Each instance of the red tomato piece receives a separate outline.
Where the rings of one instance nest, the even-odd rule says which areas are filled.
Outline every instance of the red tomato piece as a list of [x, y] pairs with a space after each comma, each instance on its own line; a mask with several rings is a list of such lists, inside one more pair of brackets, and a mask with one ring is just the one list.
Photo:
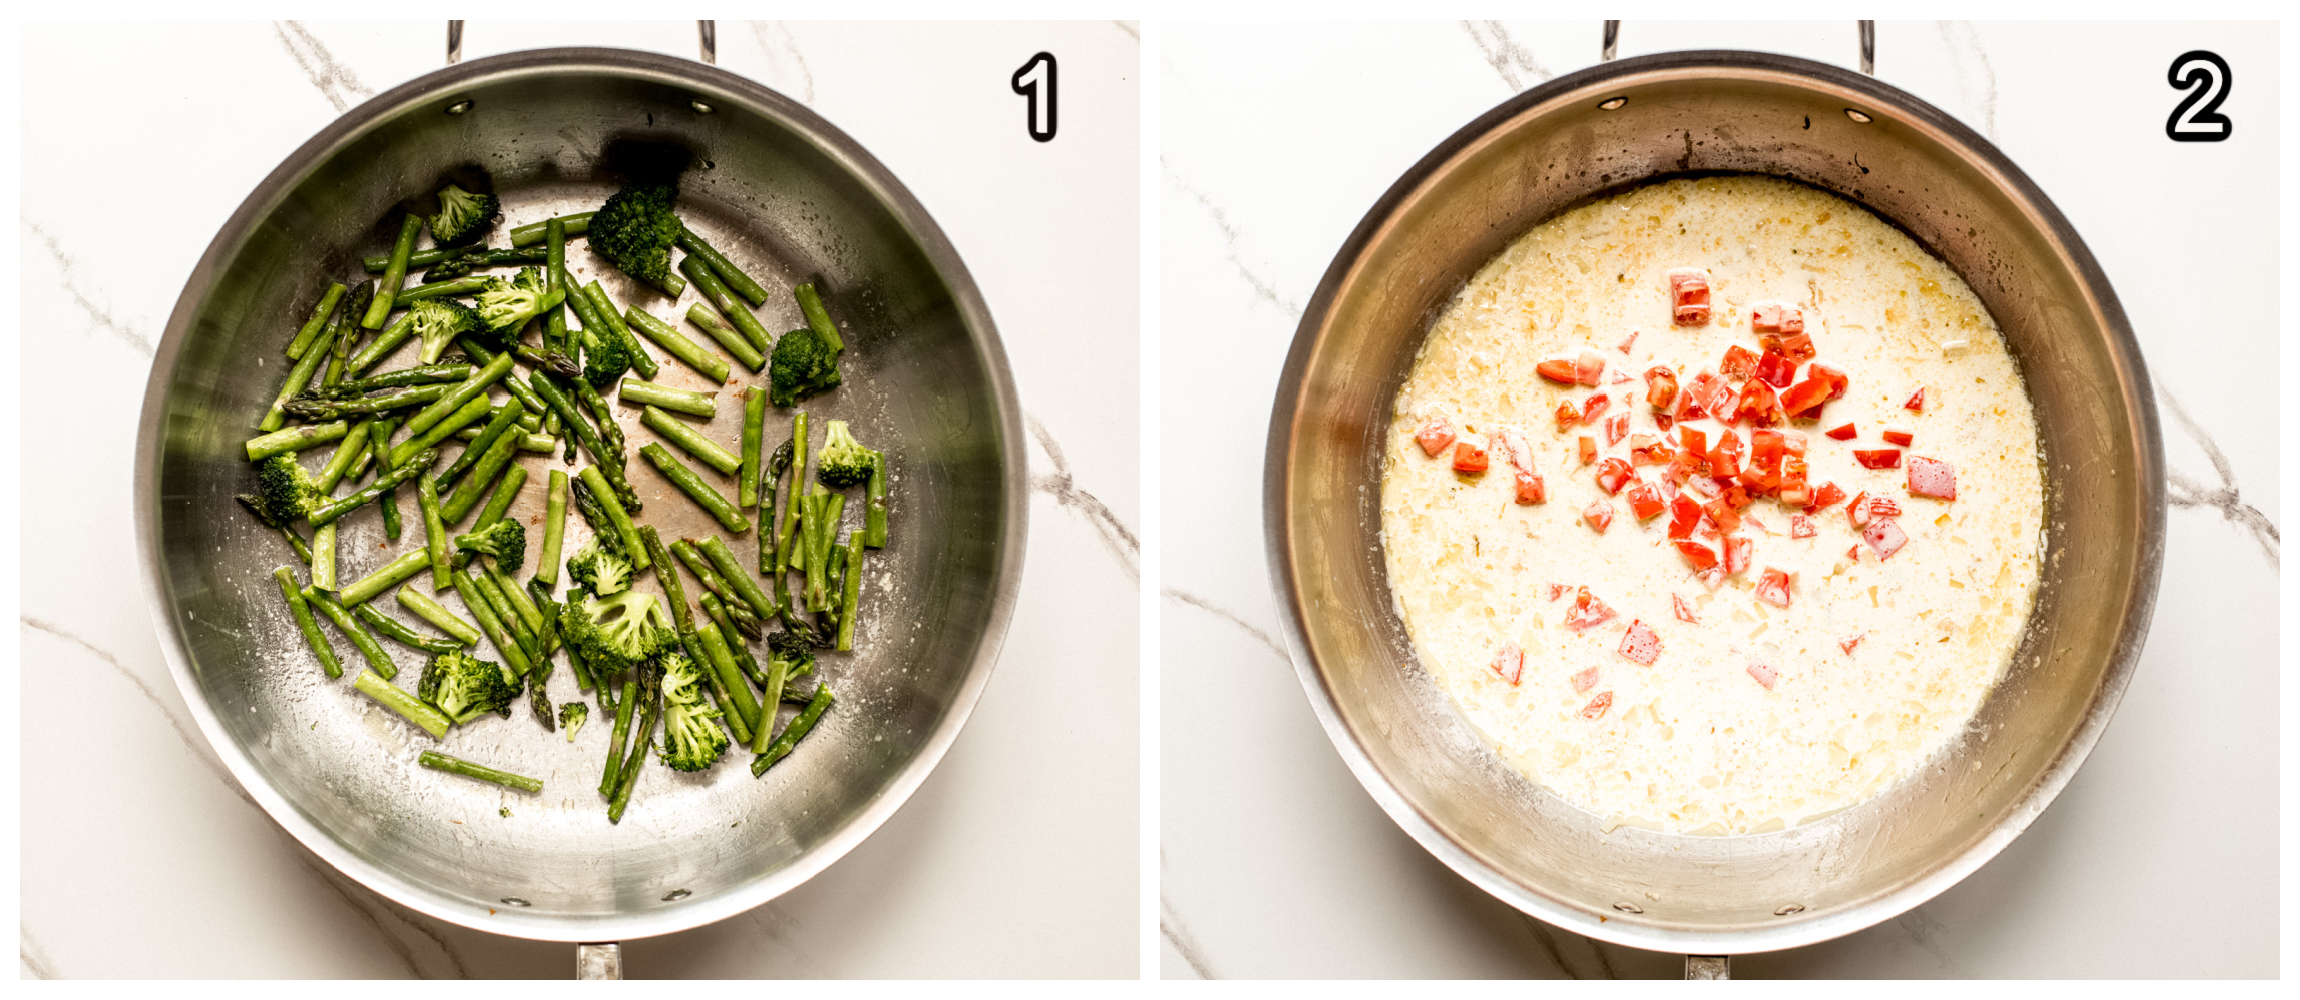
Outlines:
[[1760, 599], [1781, 608], [1788, 608], [1791, 602], [1790, 585], [1790, 577], [1785, 571], [1772, 567], [1767, 567], [1762, 571], [1755, 595]]
[[1751, 468], [1769, 473], [1778, 474], [1785, 449], [1785, 439], [1782, 432], [1777, 430], [1755, 429], [1750, 434], [1751, 443], [1749, 464]]
[[1575, 362], [1576, 379], [1581, 385], [1594, 387], [1600, 384], [1600, 380], [1607, 363], [1600, 352], [1584, 349], [1578, 356]]
[[1856, 450], [1852, 453], [1857, 462], [1865, 468], [1874, 469], [1882, 469], [1899, 468], [1901, 451], [1897, 449]]
[[1452, 465], [1455, 471], [1467, 474], [1481, 474], [1489, 468], [1489, 459], [1486, 451], [1468, 442], [1456, 442]]
[[1734, 422], [1746, 421], [1757, 427], [1768, 427], [1780, 424], [1784, 418], [1782, 408], [1772, 386], [1762, 379], [1752, 379], [1743, 383], [1738, 404], [1734, 411]]
[[1704, 431], [1688, 426], [1679, 426], [1678, 430], [1680, 442], [1686, 451], [1697, 454], [1706, 454], [1708, 450], [1707, 435]]
[[1810, 336], [1802, 331], [1801, 313], [1799, 313], [1795, 330], [1784, 330], [1777, 349], [1794, 364], [1802, 364], [1811, 360], [1817, 355], [1817, 350]]
[[1742, 346], [1732, 345], [1724, 353], [1719, 369], [1723, 376], [1732, 380], [1740, 380], [1748, 378], [1755, 372], [1759, 357]]
[[1596, 459], [1597, 449], [1594, 438], [1590, 436], [1584, 435], [1578, 438], [1577, 448], [1581, 464], [1588, 465]]
[[1827, 365], [1815, 362], [1808, 370], [1809, 377], [1820, 378], [1828, 382], [1831, 388], [1828, 400], [1833, 401], [1842, 397], [1849, 384], [1849, 378], [1845, 373]]
[[1780, 404], [1785, 415], [1790, 418], [1819, 418], [1821, 409], [1829, 398], [1829, 385], [1824, 379], [1809, 377], [1785, 390], [1780, 396]]
[[1779, 483], [1774, 495], [1783, 505], [1800, 508], [1809, 502], [1811, 494], [1807, 480], [1808, 467], [1806, 461], [1799, 453], [1784, 455]]
[[1847, 557], [1850, 561], [1857, 562], [1859, 558], [1860, 547], [1858, 543], [1849, 547], [1847, 553]]
[[1610, 494], [1618, 494], [1626, 483], [1634, 478], [1634, 470], [1627, 462], [1617, 457], [1609, 457], [1600, 462], [1596, 474], [1596, 482]]
[[1804, 328], [1801, 309], [1793, 305], [1776, 301], [1763, 301], [1751, 305], [1751, 317], [1752, 329], [1757, 332], [1787, 334], [1801, 333]]
[[1590, 593], [1586, 587], [1579, 587], [1577, 591], [1575, 603], [1567, 612], [1565, 624], [1576, 632], [1582, 632], [1612, 619], [1617, 616], [1610, 607]]
[[1697, 542], [1689, 541], [1678, 541], [1673, 543], [1679, 552], [1696, 573], [1702, 572], [1718, 565], [1718, 556], [1712, 549]]
[[1622, 353], [1627, 354], [1631, 353], [1633, 344], [1639, 335], [1639, 331], [1632, 330], [1627, 337], [1621, 343], [1617, 345], [1617, 349]]
[[1626, 496], [1635, 517], [1640, 521], [1648, 520], [1662, 513], [1668, 507], [1654, 487], [1647, 483], [1639, 482], [1628, 488]]
[[1612, 508], [1607, 501], [1599, 499], [1583, 511], [1583, 518], [1594, 530], [1601, 534], [1606, 531], [1613, 517]]
[[1815, 513], [1828, 507], [1845, 498], [1845, 494], [1832, 481], [1814, 489], [1811, 501], [1805, 508], [1807, 514]]
[[1742, 440], [1728, 427], [1721, 430], [1718, 442], [1708, 453], [1708, 463], [1712, 476], [1727, 477], [1735, 475], [1740, 471], [1743, 455]]
[[1894, 519], [1889, 517], [1877, 517], [1871, 519], [1867, 526], [1863, 528], [1863, 539], [1877, 554], [1880, 560], [1887, 560], [1906, 543], [1907, 538]]
[[1672, 591], [1671, 597], [1674, 616], [1685, 623], [1698, 625], [1700, 623], [1692, 605], [1679, 595]]
[[1721, 497], [1705, 504], [1704, 509], [1719, 532], [1728, 534], [1739, 528], [1742, 518], [1739, 509], [1729, 503], [1727, 499]]
[[1669, 413], [1656, 411], [1653, 416], [1656, 426], [1661, 430], [1665, 432], [1672, 428], [1673, 421]]
[[1589, 425], [1595, 424], [1610, 406], [1610, 397], [1604, 394], [1593, 394], [1582, 403], [1582, 424]]
[[1416, 433], [1415, 438], [1427, 456], [1434, 458], [1455, 441], [1456, 435], [1449, 422], [1441, 417], [1432, 420]]
[[1576, 693], [1585, 693], [1599, 681], [1599, 669], [1593, 666], [1575, 675], [1570, 679]]
[[1881, 432], [1882, 438], [1888, 443], [1899, 446], [1906, 447], [1913, 444], [1913, 433], [1909, 431], [1887, 428]]
[[1555, 413], [1555, 419], [1558, 430], [1562, 432], [1580, 424], [1580, 411], [1576, 403], [1571, 400], [1565, 400], [1560, 402]]
[[1925, 403], [1925, 387], [1919, 387], [1915, 392], [1904, 404], [1904, 408], [1913, 411], [1923, 411]]
[[1753, 539], [1738, 536], [1724, 538], [1724, 568], [1729, 575], [1742, 573], [1748, 569], [1752, 561], [1754, 543]]
[[1869, 517], [1865, 502], [1867, 497], [1864, 491], [1855, 496], [1847, 508], [1848, 516], [1851, 526], [1857, 529], [1866, 525]]
[[1652, 666], [1662, 648], [1657, 634], [1640, 620], [1634, 620], [1626, 632], [1618, 651], [1623, 657], [1646, 666]]
[[1703, 406], [1709, 414], [1721, 423], [1730, 423], [1735, 410], [1736, 392], [1728, 381], [1722, 378], [1712, 379], [1710, 393]]
[[1785, 388], [1791, 385], [1794, 380], [1795, 364], [1776, 350], [1768, 348], [1758, 360], [1756, 371], [1757, 377], [1777, 388]]
[[1697, 326], [1707, 324], [1711, 320], [1710, 288], [1707, 271], [1696, 268], [1677, 268], [1667, 272], [1673, 311], [1673, 323], [1682, 326]]
[[1604, 428], [1608, 446], [1618, 445], [1627, 434], [1629, 425], [1629, 415], [1625, 413], [1607, 418]]
[[1841, 650], [1847, 655], [1851, 655], [1853, 651], [1865, 637], [1865, 632], [1838, 640]]
[[1826, 436], [1836, 440], [1849, 440], [1857, 436], [1856, 424], [1850, 422], [1825, 432]]
[[1748, 674], [1758, 683], [1768, 691], [1773, 690], [1778, 674], [1772, 666], [1761, 661], [1753, 661], [1746, 668]]
[[1568, 585], [1557, 583], [1552, 583], [1548, 585], [1549, 595], [1549, 600], [1554, 601], [1573, 588]]
[[1665, 366], [1655, 366], [1647, 371], [1644, 376], [1647, 383], [1646, 400], [1650, 406], [1663, 410], [1668, 409], [1676, 397], [1679, 386], [1675, 373]]
[[1815, 537], [1818, 532], [1809, 518], [1802, 514], [1791, 515], [1791, 537], [1799, 539]]
[[1670, 539], [1690, 539], [1702, 516], [1701, 506], [1689, 497], [1681, 495], [1670, 501], [1671, 521], [1667, 534]]
[[1907, 487], [1912, 494], [1948, 500], [1956, 500], [1955, 468], [1950, 464], [1926, 457], [1910, 456], [1907, 472]]
[[[1601, 693], [1592, 699], [1580, 712], [1581, 717], [1593, 721], [1602, 717], [1610, 707], [1613, 701], [1613, 693], [1609, 691]], [[1703, 306], [1704, 320], [1707, 307]]]
[[1536, 365], [1538, 374], [1545, 379], [1562, 384], [1570, 385], [1577, 383], [1577, 368], [1573, 361], [1565, 359], [1548, 359], [1540, 362]]
[[1744, 487], [1736, 483], [1720, 483], [1724, 488], [1720, 496], [1724, 501], [1737, 511], [1746, 508], [1752, 504], [1753, 500]]
[[1630, 382], [1632, 379], [1629, 375], [1617, 369], [1607, 376], [1606, 380], [1608, 384], [1616, 385]]
[[1520, 505], [1529, 505], [1545, 503], [1546, 498], [1545, 485], [1541, 476], [1520, 469], [1515, 471], [1515, 502]]
[[1513, 686], [1518, 686], [1522, 677], [1523, 665], [1523, 651], [1513, 643], [1505, 644], [1499, 648], [1489, 666], [1493, 672]]
[[1671, 461], [1664, 473], [1665, 480], [1677, 486], [1684, 486], [1707, 466], [1698, 453], [1688, 451], [1677, 454]]
[[1630, 439], [1632, 463], [1636, 465], [1665, 465], [1676, 456], [1676, 452], [1666, 439], [1651, 435], [1630, 435]]

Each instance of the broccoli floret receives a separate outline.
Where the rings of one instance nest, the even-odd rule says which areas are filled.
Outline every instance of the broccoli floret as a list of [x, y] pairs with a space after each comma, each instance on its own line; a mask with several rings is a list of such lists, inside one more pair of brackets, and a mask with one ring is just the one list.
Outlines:
[[514, 572], [523, 564], [526, 546], [526, 535], [524, 526], [514, 519], [506, 517], [482, 529], [461, 535], [454, 539], [455, 547], [460, 550], [481, 553], [494, 557], [497, 566], [507, 572]]
[[418, 686], [417, 694], [460, 726], [491, 712], [508, 718], [510, 705], [523, 691], [523, 679], [508, 666], [482, 660], [459, 650], [435, 655], [427, 662]]
[[583, 378], [596, 389], [605, 390], [630, 369], [633, 360], [627, 344], [618, 336], [601, 336], [587, 328], [582, 335], [584, 358]]
[[579, 701], [572, 701], [560, 706], [559, 721], [568, 742], [574, 742], [576, 731], [587, 721], [588, 711], [587, 704]]
[[240, 495], [237, 499], [260, 519], [273, 526], [284, 526], [304, 517], [331, 499], [319, 490], [317, 481], [297, 462], [292, 452], [268, 457], [257, 464], [258, 493]]
[[678, 192], [675, 183], [642, 183], [629, 186], [612, 195], [592, 217], [587, 230], [590, 248], [632, 278], [667, 291], [676, 286], [668, 253], [684, 227], [672, 210]]
[[783, 669], [786, 681], [812, 672], [815, 665], [814, 643], [805, 634], [785, 629], [768, 636], [770, 655], [770, 672], [778, 665]]
[[529, 321], [563, 301], [564, 290], [547, 292], [541, 270], [533, 267], [522, 268], [512, 279], [491, 278], [487, 288], [476, 295], [476, 312], [481, 332], [491, 341], [500, 345], [508, 345], [515, 341], [520, 331]]
[[818, 454], [818, 479], [823, 485], [833, 488], [844, 488], [862, 484], [867, 481], [878, 453], [861, 445], [852, 435], [845, 420], [831, 420], [828, 424], [827, 442]]
[[569, 600], [560, 614], [561, 639], [579, 654], [592, 670], [605, 675], [632, 668], [668, 647], [675, 649], [678, 641], [662, 603], [650, 594], [628, 590], [609, 597], [588, 596]]
[[467, 243], [483, 235], [500, 208], [500, 201], [494, 194], [468, 192], [451, 183], [437, 193], [441, 211], [429, 218], [429, 226], [435, 243], [443, 247]]
[[409, 318], [415, 333], [420, 338], [422, 363], [428, 365], [438, 363], [456, 336], [481, 330], [482, 324], [477, 312], [448, 298], [420, 299], [410, 305]]
[[630, 562], [619, 553], [607, 550], [600, 543], [600, 538], [613, 536], [599, 536], [588, 543], [566, 562], [566, 569], [573, 584], [593, 595], [601, 597], [611, 596], [627, 589], [633, 572]]
[[810, 328], [800, 328], [783, 335], [774, 347], [770, 364], [770, 400], [776, 407], [786, 407], [838, 386], [843, 381], [836, 365], [838, 351], [827, 344]]
[[657, 755], [670, 767], [682, 771], [700, 771], [715, 763], [728, 747], [731, 739], [718, 721], [724, 713], [704, 697], [699, 666], [682, 652], [673, 651], [663, 655], [659, 661], [664, 731]]

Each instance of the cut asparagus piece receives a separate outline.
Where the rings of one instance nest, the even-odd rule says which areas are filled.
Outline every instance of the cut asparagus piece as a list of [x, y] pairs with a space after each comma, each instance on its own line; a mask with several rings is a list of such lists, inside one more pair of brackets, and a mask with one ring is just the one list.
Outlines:
[[725, 474], [735, 474], [740, 464], [738, 457], [658, 406], [648, 405], [643, 409], [642, 424], [699, 460]]
[[432, 751], [426, 750], [419, 757], [419, 762], [425, 767], [493, 783], [528, 793], [539, 793], [543, 787], [542, 780], [499, 770]]
[[649, 443], [641, 448], [641, 453], [652, 465], [691, 499], [708, 511], [730, 532], [739, 533], [749, 530], [750, 522], [734, 504], [704, 481], [699, 475], [658, 443]]
[[476, 646], [482, 636], [478, 629], [455, 614], [444, 606], [417, 591], [412, 586], [403, 586], [397, 591], [396, 598], [401, 605], [448, 634], [465, 646]]
[[394, 686], [373, 671], [364, 671], [354, 680], [354, 687], [361, 692], [436, 738], [443, 738], [452, 724], [448, 717], [419, 698]]
[[275, 570], [275, 577], [307, 643], [330, 679], [340, 677], [341, 667], [330, 645], [318, 627], [307, 602], [302, 595], [302, 588], [291, 566], [281, 566]]
[[710, 419], [716, 416], [715, 394], [678, 389], [634, 378], [625, 378], [619, 386], [619, 398], [625, 403], [650, 404], [670, 410]]

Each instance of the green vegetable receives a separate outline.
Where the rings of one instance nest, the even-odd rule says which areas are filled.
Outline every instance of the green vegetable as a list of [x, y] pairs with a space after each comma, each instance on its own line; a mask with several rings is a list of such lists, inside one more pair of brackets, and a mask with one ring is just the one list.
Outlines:
[[464, 190], [451, 182], [437, 194], [441, 210], [429, 218], [429, 227], [436, 245], [444, 247], [468, 244], [483, 236], [501, 207], [499, 199], [493, 193], [475, 193]]
[[464, 646], [475, 646], [481, 638], [481, 633], [476, 627], [458, 617], [442, 605], [412, 588], [404, 586], [397, 591], [397, 600], [403, 606], [449, 634]]
[[676, 184], [657, 182], [631, 184], [610, 197], [589, 220], [588, 231], [590, 249], [621, 271], [676, 298], [683, 292], [685, 283], [672, 273], [669, 252], [684, 227], [672, 210], [677, 196]]
[[660, 759], [674, 770], [691, 772], [706, 769], [723, 755], [729, 745], [729, 735], [718, 722], [723, 716], [720, 709], [704, 702], [700, 686], [702, 668], [682, 652], [669, 652], [661, 658], [662, 675], [660, 685], [663, 709], [664, 739], [659, 751]]
[[448, 718], [430, 705], [392, 685], [384, 678], [372, 671], [363, 671], [354, 681], [355, 688], [436, 738], [443, 737], [452, 724]]
[[[633, 369], [646, 378], [654, 378], [659, 369], [657, 362], [645, 351], [599, 282], [594, 279], [569, 297], [571, 304], [579, 299], [585, 301], [593, 311], [588, 313], [578, 312], [584, 317], [586, 328], [597, 324], [613, 331], [631, 353]], [[591, 319], [595, 315], [599, 322], [594, 324]]]
[[282, 566], [275, 570], [275, 577], [306, 641], [330, 678], [340, 677], [341, 667], [331, 647], [318, 627], [292, 567]]
[[796, 743], [807, 735], [831, 706], [834, 699], [828, 684], [818, 684], [814, 696], [802, 711], [783, 731], [765, 753], [755, 757], [750, 767], [754, 777], [760, 776], [795, 749]]
[[691, 499], [708, 511], [730, 532], [739, 533], [749, 530], [751, 523], [732, 502], [705, 482], [692, 470], [659, 444], [649, 443], [641, 448], [641, 453], [652, 465]]
[[589, 708], [584, 702], [572, 701], [561, 706], [559, 712], [560, 727], [565, 730], [566, 741], [573, 743], [576, 733], [587, 720]]
[[744, 406], [744, 420], [740, 443], [740, 471], [738, 477], [738, 504], [745, 508], [756, 507], [759, 497], [760, 465], [766, 395], [762, 387], [750, 386], [743, 390]]
[[763, 305], [768, 297], [766, 290], [699, 235], [690, 228], [683, 227], [677, 245], [693, 257], [701, 258], [716, 275], [741, 296], [752, 307]]
[[424, 651], [436, 654], [456, 651], [461, 645], [450, 639], [434, 638], [415, 631], [405, 624], [381, 612], [372, 602], [353, 606], [349, 609], [354, 617], [383, 636]]
[[342, 590], [339, 598], [346, 607], [361, 606], [384, 591], [411, 578], [430, 565], [429, 552], [420, 549], [405, 553]]
[[610, 491], [604, 473], [595, 464], [579, 471], [578, 478], [606, 516], [619, 540], [622, 553], [635, 571], [649, 569], [651, 561], [640, 541], [637, 527], [631, 520], [628, 512], [618, 502], [616, 494]]
[[466, 724], [484, 715], [493, 714], [509, 719], [511, 703], [524, 691], [523, 677], [507, 666], [482, 660], [460, 650], [434, 655], [427, 661], [416, 692], [458, 725]]
[[438, 460], [437, 450], [427, 450], [417, 454], [360, 490], [346, 497], [322, 505], [310, 511], [308, 518], [314, 526], [323, 526], [360, 507], [379, 498], [382, 494], [427, 471]]
[[716, 415], [715, 394], [678, 389], [628, 377], [620, 384], [619, 397], [623, 402], [656, 405], [665, 409], [710, 419]]
[[608, 597], [570, 595], [558, 622], [560, 635], [568, 647], [577, 651], [597, 672], [612, 673], [632, 669], [638, 662], [650, 659], [677, 642], [663, 604], [653, 595], [632, 589]]
[[571, 585], [604, 598], [628, 590], [633, 571], [630, 562], [621, 555], [601, 545], [602, 541], [614, 539], [611, 533], [596, 536], [566, 562]]
[[[514, 227], [510, 232], [513, 247], [527, 247], [544, 241], [549, 220]], [[563, 225], [565, 234], [570, 237], [585, 234], [595, 213], [590, 211], [555, 217]]]
[[736, 456], [692, 427], [675, 418], [657, 406], [649, 405], [642, 410], [642, 424], [699, 460], [725, 474], [735, 474], [740, 462]]
[[837, 353], [808, 328], [788, 332], [776, 344], [769, 363], [770, 400], [776, 407], [788, 407], [843, 384], [836, 366]]
[[454, 538], [454, 545], [459, 550], [484, 554], [494, 558], [498, 566], [516, 570], [524, 563], [526, 548], [526, 532], [524, 526], [513, 519], [500, 519], [479, 529]]
[[872, 465], [878, 453], [861, 445], [852, 435], [846, 422], [842, 420], [830, 420], [827, 427], [827, 441], [818, 456], [817, 480], [824, 485], [836, 489], [864, 484], [869, 478]]
[[435, 478], [426, 474], [418, 479], [419, 508], [425, 525], [426, 549], [433, 574], [433, 590], [437, 592], [446, 589], [450, 584], [449, 577], [452, 567]]
[[[420, 341], [420, 357], [424, 365], [436, 364], [457, 337], [482, 331], [486, 326], [479, 312], [460, 303], [444, 299], [426, 299], [410, 305], [407, 320], [413, 333]], [[378, 352], [369, 365], [383, 357], [383, 352]], [[354, 363], [355, 370], [365, 371], [367, 367]]]
[[347, 286], [340, 282], [331, 282], [328, 289], [314, 308], [311, 316], [293, 339], [286, 351], [286, 356], [290, 361], [300, 359], [316, 337], [327, 325], [329, 319], [347, 291]]
[[387, 680], [396, 675], [396, 666], [372, 635], [339, 604], [315, 586], [306, 586], [301, 593], [308, 605], [317, 610], [341, 631], [361, 653], [373, 671]]
[[648, 313], [632, 307], [623, 316], [630, 326], [689, 366], [717, 383], [724, 383], [732, 370], [726, 361], [680, 334], [675, 329]]
[[563, 470], [551, 469], [548, 478], [543, 546], [534, 578], [548, 585], [555, 585], [558, 579], [569, 488], [569, 479]]
[[423, 219], [410, 213], [403, 216], [399, 233], [376, 292], [359, 324], [364, 329], [374, 330], [382, 328], [394, 304], [394, 299], [403, 285], [414, 243], [423, 226]]
[[[750, 343], [755, 357], [770, 349], [774, 339], [745, 304], [741, 302], [700, 256], [689, 255], [680, 263], [680, 270], [717, 309], [732, 319], [734, 325]], [[747, 362], [756, 370], [756, 363]]]
[[[419, 763], [426, 767], [490, 782], [530, 793], [540, 792], [543, 786], [542, 780], [506, 772], [428, 750], [419, 755]], [[499, 815], [507, 818], [510, 814], [507, 807], [499, 809]]]
[[722, 320], [708, 305], [699, 302], [691, 305], [686, 314], [688, 321], [705, 332], [725, 350], [755, 373], [766, 363], [766, 352], [772, 347], [763, 348], [755, 345], [745, 336]]
[[240, 502], [267, 524], [284, 525], [304, 517], [331, 498], [319, 489], [317, 481], [297, 462], [294, 453], [274, 453], [256, 463], [257, 492], [238, 496]]
[[519, 332], [527, 323], [564, 300], [565, 292], [549, 290], [539, 268], [523, 268], [510, 280], [490, 278], [486, 289], [476, 296], [475, 309], [480, 325], [479, 335], [499, 349], [517, 352]]

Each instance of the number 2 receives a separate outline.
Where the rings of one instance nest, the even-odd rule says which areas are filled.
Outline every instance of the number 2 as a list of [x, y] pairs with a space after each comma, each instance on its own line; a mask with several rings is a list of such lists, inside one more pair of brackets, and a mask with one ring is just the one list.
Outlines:
[[1012, 75], [1011, 86], [1014, 92], [1028, 98], [1026, 126], [1031, 138], [1039, 142], [1048, 142], [1054, 138], [1056, 130], [1056, 115], [1057, 69], [1055, 57], [1044, 51], [1037, 53]]
[[2227, 63], [2215, 53], [2204, 50], [2195, 50], [2180, 55], [2172, 64], [2168, 73], [2168, 82], [2175, 89], [2188, 91], [2187, 95], [2174, 109], [2165, 126], [2167, 137], [2180, 142], [2214, 142], [2226, 140], [2233, 133], [2232, 121], [2217, 110], [2232, 89], [2231, 74]]

